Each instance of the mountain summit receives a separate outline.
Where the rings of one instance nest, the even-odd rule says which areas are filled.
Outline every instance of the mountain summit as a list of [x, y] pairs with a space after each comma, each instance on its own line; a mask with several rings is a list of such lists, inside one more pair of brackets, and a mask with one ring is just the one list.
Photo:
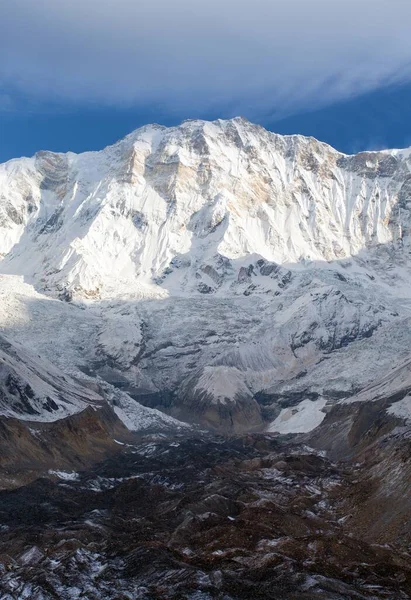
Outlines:
[[57, 295], [91, 298], [149, 297], [212, 292], [230, 294], [242, 267], [247, 268], [251, 254], [276, 264], [342, 260], [378, 245], [407, 240], [411, 216], [408, 198], [411, 188], [411, 151], [368, 152], [348, 157], [311, 138], [275, 135], [240, 118], [227, 121], [187, 121], [178, 127], [147, 126], [134, 132], [116, 144], [101, 151], [77, 155], [40, 152], [30, 159], [13, 160], [0, 167], [0, 251], [4, 257], [1, 269], [4, 273], [19, 273], [38, 288]]

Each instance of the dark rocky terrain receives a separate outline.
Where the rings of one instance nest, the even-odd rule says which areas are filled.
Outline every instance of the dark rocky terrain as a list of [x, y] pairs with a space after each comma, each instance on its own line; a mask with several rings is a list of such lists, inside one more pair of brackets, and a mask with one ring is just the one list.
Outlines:
[[[208, 434], [184, 435], [148, 434], [117, 444], [118, 452], [77, 472], [51, 471], [27, 485], [0, 493], [0, 599], [6, 600], [86, 599], [90, 600], [179, 599], [204, 600], [270, 599], [281, 600], [405, 599], [411, 597], [410, 514], [411, 448], [406, 429], [376, 406], [373, 414], [361, 414], [366, 408], [332, 410], [314, 437], [253, 434], [225, 438]], [[328, 452], [312, 448], [313, 441], [318, 446], [328, 447]], [[337, 422], [339, 435], [332, 435]]]

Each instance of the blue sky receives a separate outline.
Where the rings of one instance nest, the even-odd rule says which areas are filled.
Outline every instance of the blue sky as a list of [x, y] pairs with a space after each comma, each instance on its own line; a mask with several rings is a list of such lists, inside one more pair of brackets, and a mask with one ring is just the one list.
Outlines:
[[72, 0], [62, 3], [51, 0], [2, 0], [0, 30], [0, 161], [46, 149], [59, 151], [97, 149], [115, 141], [133, 129], [148, 122], [175, 124], [186, 118], [224, 118], [241, 115], [281, 133], [304, 133], [326, 141], [346, 152], [411, 145], [411, 45], [409, 33], [411, 2], [404, 0], [244, 0], [92, 0]]

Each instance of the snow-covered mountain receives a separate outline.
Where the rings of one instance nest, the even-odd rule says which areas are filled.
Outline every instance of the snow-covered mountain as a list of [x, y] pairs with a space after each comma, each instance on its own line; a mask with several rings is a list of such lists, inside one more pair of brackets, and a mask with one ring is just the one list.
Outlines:
[[[411, 190], [411, 151], [368, 153], [348, 157], [313, 139], [299, 136], [281, 137], [240, 119], [212, 122], [191, 121], [170, 129], [157, 126], [144, 127], [104, 151], [77, 155], [40, 152], [32, 159], [13, 160], [2, 166], [0, 172], [1, 206], [1, 253], [6, 256], [1, 271], [23, 274], [39, 287], [91, 297], [160, 296], [179, 291], [204, 292], [219, 289], [228, 281], [237, 281], [242, 262], [249, 263], [251, 254], [278, 264], [300, 262], [304, 260], [339, 260], [357, 254], [366, 247], [403, 239], [411, 221], [411, 204], [408, 197]], [[240, 281], [250, 275], [241, 270]]]
[[269, 428], [283, 430], [282, 421], [297, 415], [297, 430], [304, 430], [299, 412], [312, 400], [315, 413], [306, 419], [317, 425], [327, 403], [351, 396], [368, 387], [394, 364], [402, 364], [409, 358], [410, 306], [411, 149], [344, 155], [310, 137], [275, 135], [240, 118], [227, 121], [188, 121], [177, 127], [146, 126], [102, 151], [78, 155], [38, 152], [34, 158], [13, 160], [0, 166], [0, 290], [0, 327], [7, 338], [35, 350], [61, 372], [106, 389], [109, 401], [125, 407], [129, 426], [138, 428], [139, 402], [180, 419], [230, 431]]

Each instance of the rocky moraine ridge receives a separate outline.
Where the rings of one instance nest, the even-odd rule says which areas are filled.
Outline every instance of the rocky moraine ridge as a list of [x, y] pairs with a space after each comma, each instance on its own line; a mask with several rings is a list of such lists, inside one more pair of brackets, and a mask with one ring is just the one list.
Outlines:
[[0, 165], [0, 540], [1, 598], [104, 598], [277, 599], [410, 598], [409, 519], [411, 384], [411, 259], [411, 149], [344, 155], [311, 137], [279, 136], [239, 118], [228, 121], [189, 121], [172, 128], [145, 126], [105, 150], [77, 155], [44, 152]]

